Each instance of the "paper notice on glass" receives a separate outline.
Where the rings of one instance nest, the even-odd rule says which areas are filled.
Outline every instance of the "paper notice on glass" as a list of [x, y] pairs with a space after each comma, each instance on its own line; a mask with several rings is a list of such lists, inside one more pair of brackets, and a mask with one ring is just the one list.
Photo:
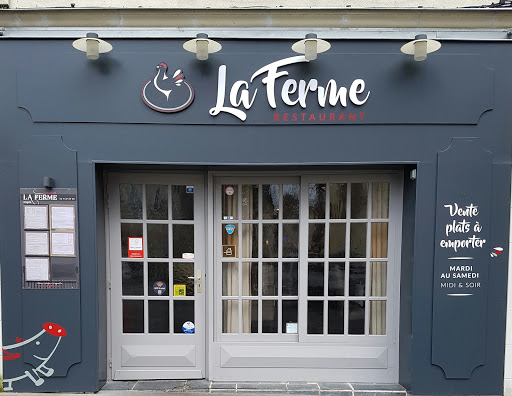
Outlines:
[[289, 334], [297, 334], [298, 326], [299, 325], [295, 322], [296, 323], [286, 323], [286, 333]]
[[52, 229], [64, 229], [75, 230], [75, 210], [74, 206], [55, 206], [51, 205], [51, 223]]
[[24, 225], [25, 229], [48, 229], [48, 205], [24, 205]]
[[25, 255], [49, 255], [49, 251], [48, 232], [25, 232]]
[[49, 258], [26, 258], [25, 265], [25, 281], [49, 281]]
[[63, 233], [53, 232], [51, 235], [51, 256], [75, 256], [75, 241], [74, 239], [75, 235], [73, 232], [69, 232]]

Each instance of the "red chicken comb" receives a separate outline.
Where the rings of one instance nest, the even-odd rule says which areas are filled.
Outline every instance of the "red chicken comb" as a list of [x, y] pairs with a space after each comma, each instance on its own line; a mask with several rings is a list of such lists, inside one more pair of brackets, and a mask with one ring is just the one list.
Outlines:
[[162, 66], [166, 69], [169, 67], [165, 64], [166, 63], [161, 62], [161, 63], [158, 64]]

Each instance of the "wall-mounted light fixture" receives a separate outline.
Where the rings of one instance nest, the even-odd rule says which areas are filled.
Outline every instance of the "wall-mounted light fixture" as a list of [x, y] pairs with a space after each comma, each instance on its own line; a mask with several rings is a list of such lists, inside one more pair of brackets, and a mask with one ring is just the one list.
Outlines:
[[54, 188], [55, 184], [55, 180], [53, 178], [45, 176], [44, 178], [43, 176], [43, 187], [49, 189], [50, 189]]
[[308, 33], [310, 34], [306, 34], [305, 39], [299, 41], [295, 43], [291, 47], [293, 51], [301, 54], [305, 54], [305, 58], [308, 60], [314, 60], [317, 58], [317, 54], [329, 50], [331, 46], [329, 42], [317, 38], [317, 35], [313, 33]]
[[426, 59], [428, 53], [432, 53], [440, 49], [441, 43], [435, 40], [427, 39], [427, 35], [423, 34], [415, 35], [415, 40], [411, 41], [407, 43], [401, 47], [401, 52], [410, 55], [414, 55], [414, 61], [422, 61]]
[[73, 47], [78, 50], [86, 53], [88, 59], [92, 60], [96, 60], [99, 58], [99, 54], [108, 52], [113, 49], [112, 45], [105, 41], [98, 38], [98, 35], [95, 33], [87, 33], [85, 38], [78, 39], [73, 42]]
[[183, 44], [184, 49], [189, 52], [195, 53], [198, 60], [208, 60], [208, 53], [214, 53], [219, 51], [223, 48], [221, 44], [213, 40], [209, 39], [207, 34], [200, 33], [197, 34], [195, 39], [191, 39]]

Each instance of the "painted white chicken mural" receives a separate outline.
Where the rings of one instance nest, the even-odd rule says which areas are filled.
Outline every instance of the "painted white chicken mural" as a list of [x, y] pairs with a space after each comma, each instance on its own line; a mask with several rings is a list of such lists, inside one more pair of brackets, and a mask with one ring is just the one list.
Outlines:
[[181, 111], [188, 107], [192, 102], [194, 98], [194, 91], [190, 84], [185, 79], [183, 72], [178, 68], [170, 78], [168, 75], [168, 67], [166, 63], [160, 62], [156, 67], [156, 73], [154, 77], [146, 82], [142, 89], [142, 97], [147, 106], [156, 111], [168, 113]]

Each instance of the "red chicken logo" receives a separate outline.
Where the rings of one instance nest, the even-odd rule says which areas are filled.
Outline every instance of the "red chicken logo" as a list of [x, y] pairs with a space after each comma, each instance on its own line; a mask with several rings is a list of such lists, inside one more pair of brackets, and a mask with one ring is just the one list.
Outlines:
[[171, 79], [168, 75], [168, 67], [166, 63], [161, 62], [156, 67], [157, 72], [155, 76], [143, 85], [141, 93], [144, 103], [153, 110], [166, 113], [178, 112], [187, 108], [192, 102], [194, 98], [194, 91], [191, 85], [185, 79], [183, 72], [179, 68], [174, 72]]

